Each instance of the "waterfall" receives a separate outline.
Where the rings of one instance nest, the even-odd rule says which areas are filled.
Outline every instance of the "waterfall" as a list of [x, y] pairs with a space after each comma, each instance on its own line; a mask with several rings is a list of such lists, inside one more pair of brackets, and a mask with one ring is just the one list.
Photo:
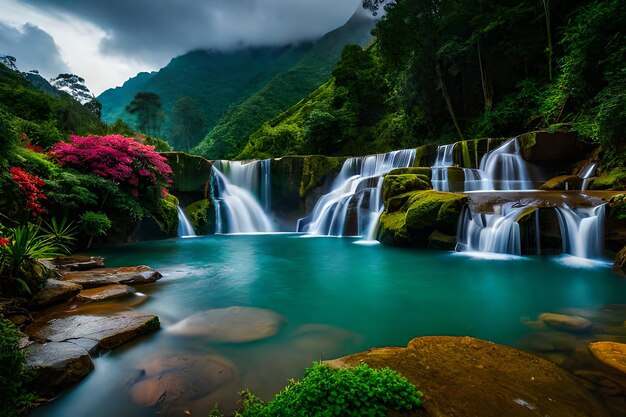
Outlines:
[[309, 216], [299, 220], [297, 230], [315, 235], [349, 236], [362, 236], [367, 232], [371, 233], [382, 210], [381, 190], [382, 186], [382, 175], [395, 168], [411, 166], [415, 157], [415, 149], [409, 149], [362, 157], [355, 157], [347, 159], [332, 186], [331, 191], [320, 198]]
[[264, 191], [269, 188], [269, 168], [264, 169], [267, 174], [262, 176], [262, 165], [270, 166], [264, 161], [255, 161], [246, 163], [239, 161], [216, 161], [212, 168], [213, 180], [212, 196], [216, 211], [216, 233], [240, 233], [273, 232], [272, 222], [257, 199], [258, 195], [262, 199], [268, 199], [262, 203], [269, 208], [269, 191]]
[[185, 212], [180, 205], [177, 205], [178, 219], [178, 226], [177, 233], [178, 237], [195, 237], [196, 235], [192, 225], [189, 220]]
[[483, 190], [529, 190], [533, 188], [526, 164], [521, 155], [521, 149], [518, 138], [513, 138], [494, 150], [484, 155], [480, 164], [480, 170], [482, 173], [482, 178], [486, 180], [483, 184]]
[[465, 207], [459, 225], [457, 237], [457, 251], [471, 251], [486, 252], [521, 255], [521, 243], [519, 225], [516, 221], [519, 216], [526, 207], [510, 202], [499, 205], [495, 205], [493, 213], [485, 213], [473, 212], [469, 207]]
[[557, 208], [559, 223], [563, 240], [563, 251], [576, 257], [587, 258], [598, 258], [602, 256], [605, 209], [606, 203], [598, 206], [586, 208], [571, 208], [567, 205]]
[[589, 163], [584, 167], [578, 175], [579, 177], [583, 179], [581, 190], [584, 191], [587, 189], [590, 179], [595, 173], [597, 165], [596, 163]]
[[264, 209], [267, 214], [271, 213], [271, 159], [265, 159], [260, 161], [261, 169], [261, 184], [260, 188], [261, 200]]
[[431, 168], [432, 174], [432, 178], [431, 182], [434, 190], [447, 192], [450, 191], [448, 176], [448, 168], [453, 165], [453, 152], [455, 143], [446, 145], [438, 146], [436, 159], [434, 164]]

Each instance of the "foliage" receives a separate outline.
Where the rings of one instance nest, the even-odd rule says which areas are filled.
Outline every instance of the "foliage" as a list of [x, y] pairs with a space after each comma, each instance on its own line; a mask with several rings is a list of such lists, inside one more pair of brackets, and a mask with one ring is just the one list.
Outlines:
[[87, 247], [88, 249], [91, 245], [92, 241], [94, 237], [107, 235], [106, 234], [111, 227], [111, 222], [105, 213], [88, 211], [80, 216], [79, 224], [82, 231], [90, 237]]
[[45, 182], [37, 176], [28, 173], [17, 167], [11, 167], [9, 170], [13, 179], [18, 186], [25, 198], [25, 208], [34, 218], [44, 212], [41, 202], [46, 199], [46, 197], [41, 188], [45, 186]]
[[76, 240], [76, 227], [73, 223], [68, 221], [67, 217], [63, 217], [59, 222], [55, 217], [52, 217], [49, 222], [44, 220], [42, 226], [45, 233], [51, 237], [52, 242], [58, 246], [64, 252], [70, 253]]
[[37, 259], [54, 257], [63, 253], [64, 246], [59, 244], [58, 239], [42, 230], [39, 225], [30, 223], [25, 225], [9, 229], [9, 234], [5, 237], [10, 240], [0, 248], [0, 287], [9, 294], [25, 294], [32, 295], [42, 286], [46, 277]]
[[201, 140], [205, 132], [205, 122], [198, 103], [190, 97], [186, 96], [177, 100], [171, 110], [170, 137], [174, 149], [188, 151]]
[[150, 92], [138, 92], [131, 102], [127, 105], [126, 110], [131, 115], [135, 116], [137, 128], [142, 132], [152, 135], [159, 135], [164, 118], [161, 100], [157, 94]]
[[10, 417], [19, 415], [21, 411], [29, 406], [35, 399], [34, 395], [27, 391], [26, 386], [30, 381], [29, 376], [25, 368], [24, 361], [24, 353], [19, 347], [19, 340], [22, 336], [18, 329], [8, 320], [0, 319], [0, 415]]
[[243, 392], [243, 410], [236, 416], [243, 417], [250, 417], [312, 416], [336, 417], [386, 416], [389, 410], [410, 411], [420, 406], [422, 394], [407, 379], [388, 368], [375, 370], [364, 364], [348, 369], [333, 369], [324, 364], [317, 363], [306, 371], [304, 378], [300, 381], [293, 381], [267, 404], [249, 392]]
[[61, 166], [70, 167], [82, 172], [92, 173], [115, 182], [132, 195], [138, 197], [156, 187], [159, 191], [172, 180], [168, 177], [172, 172], [164, 157], [155, 152], [151, 146], [143, 145], [130, 138], [119, 135], [111, 135], [103, 137], [90, 136], [86, 137], [72, 136], [72, 141], [68, 143], [59, 143], [52, 149]]

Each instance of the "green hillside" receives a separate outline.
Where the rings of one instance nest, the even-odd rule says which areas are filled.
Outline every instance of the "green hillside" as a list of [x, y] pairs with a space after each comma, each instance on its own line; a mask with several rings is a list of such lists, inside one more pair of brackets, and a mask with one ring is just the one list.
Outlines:
[[189, 97], [197, 103], [204, 120], [207, 130], [213, 127], [217, 121], [228, 109], [265, 85], [277, 74], [290, 68], [301, 59], [311, 47], [311, 42], [280, 47], [266, 47], [250, 48], [229, 52], [196, 50], [175, 58], [165, 67], [154, 73], [142, 73], [127, 81], [123, 86], [105, 91], [97, 98], [102, 104], [102, 116], [104, 121], [112, 123], [119, 118], [135, 128], [135, 119], [124, 110], [138, 92], [153, 92], [160, 96], [163, 107], [165, 118], [161, 131], [162, 136], [167, 137], [169, 132], [171, 109], [179, 98]]
[[229, 110], [217, 123], [194, 152], [212, 159], [227, 158], [234, 158], [240, 153], [251, 134], [261, 126], [263, 122], [276, 116], [310, 93], [327, 80], [338, 60], [345, 45], [352, 44], [364, 45], [372, 39], [371, 32], [375, 22], [370, 18], [357, 13], [344, 25], [321, 38], [294, 67], [277, 75], [259, 91]]
[[[478, 4], [474, 1], [448, 2], [425, 0], [398, 0], [391, 3], [374, 30], [377, 42], [369, 48], [347, 47], [333, 73], [333, 78], [309, 96], [253, 133], [240, 158], [261, 158], [291, 154], [357, 155], [418, 146], [427, 143], [448, 143], [464, 138], [512, 136], [528, 130], [540, 128], [576, 130], [583, 138], [605, 144], [604, 151], [617, 156], [624, 150], [626, 57], [626, 3], [621, 0], [597, 1], [581, 0], [573, 1], [559, 0], [548, 2], [501, 0]], [[382, 2], [373, 0], [367, 2], [375, 5]]]

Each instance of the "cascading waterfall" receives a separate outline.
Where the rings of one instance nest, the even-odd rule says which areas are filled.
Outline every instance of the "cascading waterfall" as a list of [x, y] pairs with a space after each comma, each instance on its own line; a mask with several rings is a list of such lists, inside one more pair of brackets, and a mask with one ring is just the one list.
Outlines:
[[595, 259], [593, 258], [601, 258], [603, 246], [604, 220], [606, 203], [595, 207], [583, 208], [572, 208], [566, 205], [557, 209], [563, 242], [563, 251], [577, 257]]
[[583, 181], [581, 189], [583, 191], [587, 190], [587, 188], [591, 178], [595, 173], [597, 165], [596, 163], [589, 163], [582, 169], [578, 176], [583, 179]]
[[480, 170], [485, 180], [483, 190], [529, 190], [533, 189], [533, 184], [529, 175], [526, 163], [521, 155], [521, 147], [518, 138], [513, 138], [494, 150], [483, 156], [480, 165]]
[[339, 175], [333, 183], [331, 191], [319, 199], [310, 215], [298, 221], [297, 231], [317, 235], [345, 236], [343, 235], [361, 236], [372, 233], [382, 209], [381, 189], [382, 185], [382, 175], [395, 168], [412, 166], [415, 156], [415, 149], [408, 149], [370, 156], [349, 158], [344, 164]]
[[[212, 191], [216, 212], [216, 233], [264, 233], [273, 231], [273, 225], [268, 215], [254, 195], [259, 195], [262, 199], [269, 199], [269, 183], [269, 167], [265, 169], [264, 176], [262, 166], [268, 167], [270, 163], [263, 161], [254, 161], [246, 163], [239, 161], [216, 161], [212, 169], [214, 186]], [[263, 201], [264, 206], [269, 207], [269, 201]]]
[[187, 216], [185, 212], [180, 205], [177, 205], [178, 219], [178, 224], [177, 233], [178, 237], [195, 237], [196, 235], [192, 225]]
[[521, 255], [521, 244], [519, 224], [516, 221], [526, 207], [511, 202], [494, 206], [494, 212], [488, 214], [484, 213], [474, 212], [468, 207], [464, 208], [459, 226], [459, 230], [457, 238], [457, 251], [470, 251], [487, 252], [518, 255]]
[[431, 166], [432, 177], [431, 181], [433, 189], [439, 191], [450, 191], [448, 176], [448, 168], [453, 166], [453, 153], [455, 144], [441, 145], [437, 149], [437, 154], [435, 162], [433, 166]]

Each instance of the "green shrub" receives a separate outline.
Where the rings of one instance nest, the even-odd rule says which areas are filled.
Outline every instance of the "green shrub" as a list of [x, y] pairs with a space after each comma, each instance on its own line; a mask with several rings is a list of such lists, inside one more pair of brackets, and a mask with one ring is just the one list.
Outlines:
[[364, 364], [348, 369], [333, 369], [323, 363], [317, 363], [306, 371], [304, 378], [300, 381], [290, 381], [289, 385], [267, 404], [250, 392], [242, 393], [243, 410], [235, 415], [239, 417], [292, 417], [296, 416], [309, 417], [357, 417], [368, 416], [385, 417], [389, 410], [410, 411], [421, 405], [422, 394], [405, 378], [389, 368], [375, 370]]
[[9, 321], [4, 319], [0, 319], [0, 416], [13, 417], [18, 415], [20, 411], [27, 407], [34, 401], [35, 397], [24, 388], [29, 379], [24, 367], [24, 355], [23, 351], [19, 349], [19, 341], [21, 334], [15, 326]]
[[82, 231], [90, 237], [87, 247], [88, 249], [90, 247], [94, 237], [106, 235], [112, 224], [110, 220], [106, 214], [99, 212], [88, 211], [81, 215], [79, 223]]

